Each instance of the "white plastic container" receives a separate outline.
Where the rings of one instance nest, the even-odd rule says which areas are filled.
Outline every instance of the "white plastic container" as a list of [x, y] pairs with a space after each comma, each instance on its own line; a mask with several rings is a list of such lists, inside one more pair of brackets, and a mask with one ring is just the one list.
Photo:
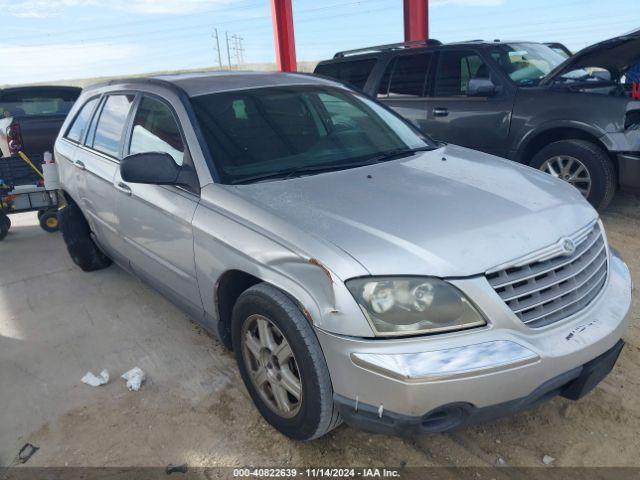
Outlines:
[[48, 191], [52, 191], [60, 189], [60, 184], [57, 166], [55, 163], [43, 163], [42, 166], [45, 188]]

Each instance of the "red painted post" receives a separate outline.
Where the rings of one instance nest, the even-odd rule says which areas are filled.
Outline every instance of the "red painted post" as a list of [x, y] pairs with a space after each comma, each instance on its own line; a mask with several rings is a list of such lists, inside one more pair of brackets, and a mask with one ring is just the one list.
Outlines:
[[428, 29], [428, 17], [429, 11], [428, 4], [428, 0], [404, 0], [404, 22], [405, 42], [428, 39], [429, 34]]
[[276, 61], [278, 70], [283, 71], [296, 71], [297, 67], [292, 6], [291, 0], [271, 0], [271, 7], [276, 55]]

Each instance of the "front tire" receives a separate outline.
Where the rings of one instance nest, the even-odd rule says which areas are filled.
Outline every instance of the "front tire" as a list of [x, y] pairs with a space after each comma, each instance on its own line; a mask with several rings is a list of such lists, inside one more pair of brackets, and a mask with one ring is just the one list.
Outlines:
[[333, 402], [333, 390], [326, 362], [313, 328], [294, 302], [284, 293], [264, 282], [250, 288], [241, 294], [234, 307], [232, 318], [232, 338], [235, 355], [243, 381], [255, 405], [265, 419], [276, 429], [288, 437], [298, 440], [312, 440], [327, 433], [342, 422]]
[[112, 261], [99, 249], [91, 237], [90, 233], [90, 228], [79, 207], [74, 203], [69, 203], [59, 210], [59, 217], [63, 238], [73, 262], [83, 270], [87, 272], [94, 271], [106, 268], [111, 265]]
[[616, 175], [615, 168], [606, 151], [591, 142], [583, 140], [562, 140], [550, 144], [541, 149], [532, 159], [529, 166], [542, 170], [568, 182], [577, 188], [594, 207], [599, 210], [606, 208], [613, 198], [616, 190]]

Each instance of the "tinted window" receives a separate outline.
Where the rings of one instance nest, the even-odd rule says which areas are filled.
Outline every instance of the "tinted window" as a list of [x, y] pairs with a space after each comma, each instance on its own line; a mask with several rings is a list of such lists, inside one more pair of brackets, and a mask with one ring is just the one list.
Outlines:
[[380, 81], [378, 92], [378, 97], [386, 97], [388, 94], [390, 81], [392, 72], [395, 66], [396, 59], [391, 60], [386, 68], [384, 73]]
[[229, 92], [200, 96], [192, 99], [194, 110], [206, 141], [221, 174], [224, 183], [241, 183], [266, 174], [287, 175], [295, 168], [346, 168], [355, 162], [364, 162], [386, 152], [409, 148], [422, 148], [431, 145], [393, 113], [362, 95], [354, 95], [341, 89], [311, 86], [292, 86]]
[[347, 61], [329, 64], [318, 65], [314, 73], [337, 79], [348, 84], [360, 89], [364, 88], [367, 80], [377, 60], [372, 58], [363, 60]]
[[66, 135], [67, 138], [76, 142], [80, 142], [83, 137], [86, 130], [95, 106], [98, 102], [99, 98], [94, 98], [85, 103], [73, 122]]
[[477, 54], [471, 51], [456, 51], [446, 50], [440, 52], [434, 87], [434, 95], [442, 97], [457, 96], [462, 96], [466, 95], [469, 80], [475, 78], [490, 78], [490, 72], [488, 68]]
[[135, 97], [134, 95], [110, 95], [106, 100], [97, 123], [93, 141], [91, 145], [97, 150], [114, 157], [118, 157], [120, 141], [124, 130], [127, 117], [133, 101]]
[[170, 154], [178, 165], [182, 165], [185, 150], [179, 128], [173, 113], [165, 103], [150, 97], [144, 97], [138, 108], [134, 121], [129, 152], [131, 154], [147, 152], [162, 152]]
[[51, 115], [65, 115], [69, 112], [80, 92], [79, 90], [71, 90], [49, 89], [35, 88], [33, 89], [22, 89], [13, 91], [9, 90], [2, 93], [0, 99], [0, 116], [28, 116]]
[[425, 84], [431, 58], [432, 54], [428, 53], [421, 54], [401, 56], [397, 58], [391, 77], [389, 92], [389, 96], [423, 96], [425, 91]]

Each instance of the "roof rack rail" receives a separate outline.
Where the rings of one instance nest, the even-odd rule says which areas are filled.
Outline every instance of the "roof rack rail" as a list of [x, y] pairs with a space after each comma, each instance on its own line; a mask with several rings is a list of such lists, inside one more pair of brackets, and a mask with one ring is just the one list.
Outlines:
[[334, 58], [341, 58], [350, 55], [369, 52], [377, 52], [403, 49], [420, 46], [438, 46], [443, 44], [439, 40], [433, 39], [428, 39], [426, 40], [420, 40], [405, 42], [381, 45], [337, 52], [334, 56]]

